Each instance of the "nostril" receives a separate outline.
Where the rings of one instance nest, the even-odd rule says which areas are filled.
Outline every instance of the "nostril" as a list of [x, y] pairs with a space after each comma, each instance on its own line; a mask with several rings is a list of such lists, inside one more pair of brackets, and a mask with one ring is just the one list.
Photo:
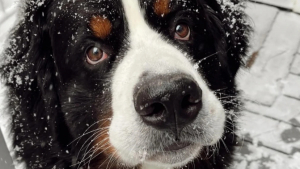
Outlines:
[[153, 116], [158, 117], [163, 115], [165, 111], [166, 111], [164, 106], [160, 103], [155, 103], [151, 104], [152, 105], [146, 107], [145, 105], [145, 107], [143, 113], [139, 114], [142, 116]]
[[202, 90], [198, 87], [196, 86], [192, 88], [194, 89], [185, 94], [181, 101], [181, 106], [182, 112], [181, 114], [187, 119], [193, 120], [198, 114], [202, 107]]
[[163, 115], [165, 111], [166, 111], [164, 106], [160, 103], [155, 103], [151, 105], [152, 109], [153, 109], [152, 114], [152, 115], [161, 116]]
[[189, 107], [194, 105], [196, 103], [191, 99], [191, 95], [185, 95], [187, 96], [183, 97], [181, 105], [182, 109], [188, 109]]
[[166, 115], [167, 111], [163, 104], [161, 103], [154, 103], [149, 106], [145, 107], [145, 109], [141, 112], [140, 113], [141, 116], [143, 121], [147, 124], [155, 127], [156, 128], [160, 129], [164, 128], [167, 116], [166, 118]]
[[195, 94], [193, 95], [189, 94], [183, 97], [182, 102], [182, 108], [185, 109], [189, 108], [191, 106], [199, 104], [201, 101], [201, 96], [203, 96], [199, 93], [200, 94]]

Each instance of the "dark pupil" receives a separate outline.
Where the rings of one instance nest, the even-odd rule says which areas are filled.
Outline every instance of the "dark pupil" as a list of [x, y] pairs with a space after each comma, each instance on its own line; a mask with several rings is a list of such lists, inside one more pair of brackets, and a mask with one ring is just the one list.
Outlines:
[[97, 48], [93, 48], [93, 55], [97, 55], [95, 56], [99, 55], [99, 49]]

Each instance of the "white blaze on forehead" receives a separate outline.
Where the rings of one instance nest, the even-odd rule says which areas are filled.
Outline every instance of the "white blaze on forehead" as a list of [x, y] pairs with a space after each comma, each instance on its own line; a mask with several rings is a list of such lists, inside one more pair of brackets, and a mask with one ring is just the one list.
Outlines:
[[155, 31], [151, 29], [145, 19], [145, 13], [142, 8], [141, 10], [141, 5], [139, 4], [139, 0], [122, 0], [123, 6], [125, 13], [126, 19], [128, 24], [129, 32], [129, 38], [131, 47], [137, 47], [141, 45], [145, 39], [149, 38], [151, 38], [147, 40], [153, 39], [157, 39], [156, 40], [161, 36]]
[[149, 71], [157, 73], [173, 73], [181, 69], [181, 73], [190, 73], [190, 69], [186, 69], [187, 65], [191, 65], [189, 61], [183, 53], [174, 46], [165, 41], [157, 31], [151, 28], [148, 24], [145, 19], [145, 13], [141, 7], [138, 0], [122, 0], [124, 10], [129, 30], [129, 42], [130, 47], [125, 56], [124, 63], [131, 59], [130, 63], [135, 62], [136, 66], [134, 67], [129, 67], [129, 69], [134, 69], [136, 73], [141, 67], [144, 72]]
[[125, 13], [127, 21], [129, 25], [129, 30], [134, 31], [138, 30], [142, 27], [147, 27], [147, 25], [145, 21], [140, 7], [139, 0], [122, 0], [123, 4], [123, 6]]

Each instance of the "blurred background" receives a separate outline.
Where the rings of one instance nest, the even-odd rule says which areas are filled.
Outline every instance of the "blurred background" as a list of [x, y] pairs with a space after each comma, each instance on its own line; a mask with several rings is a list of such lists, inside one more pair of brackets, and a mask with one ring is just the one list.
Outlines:
[[[251, 47], [247, 61], [247, 69], [240, 70], [237, 80], [246, 100], [239, 127], [240, 131], [242, 146], [239, 147], [233, 169], [300, 169], [300, 47], [300, 0], [257, 0], [247, 2], [246, 12], [249, 16], [249, 24], [253, 26], [254, 32], [251, 37]], [[14, 0], [0, 0], [0, 54], [9, 31], [17, 18], [16, 13], [18, 9]], [[13, 169], [12, 163], [13, 163], [3, 137], [8, 135], [8, 131], [7, 117], [0, 111], [0, 125], [1, 129], [0, 136], [0, 169]]]

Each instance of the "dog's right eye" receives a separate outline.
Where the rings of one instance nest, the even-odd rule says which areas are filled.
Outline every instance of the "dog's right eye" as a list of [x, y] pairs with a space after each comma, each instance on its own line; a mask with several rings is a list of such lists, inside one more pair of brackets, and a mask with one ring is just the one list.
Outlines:
[[175, 30], [175, 34], [174, 38], [178, 40], [187, 41], [190, 39], [191, 32], [190, 27], [186, 24], [178, 24], [177, 26], [176, 24]]
[[97, 64], [101, 62], [107, 58], [108, 58], [108, 55], [102, 50], [97, 47], [92, 47], [90, 48], [89, 48], [86, 54], [86, 58], [88, 59], [86, 59], [88, 63], [93, 65]]

